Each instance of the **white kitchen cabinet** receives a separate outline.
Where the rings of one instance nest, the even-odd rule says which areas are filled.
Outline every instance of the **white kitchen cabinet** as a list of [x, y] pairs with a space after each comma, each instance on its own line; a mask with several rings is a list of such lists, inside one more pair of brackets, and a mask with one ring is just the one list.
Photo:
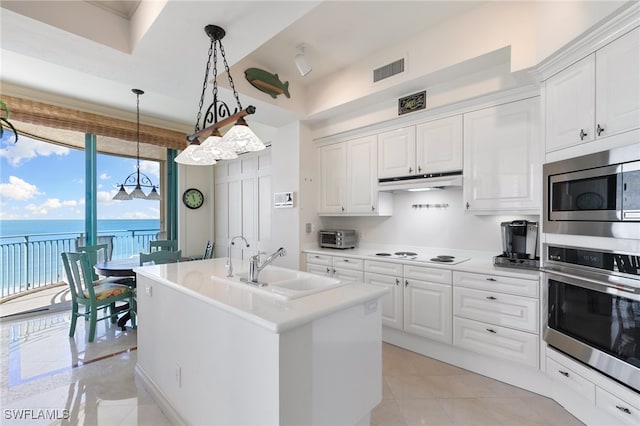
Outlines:
[[390, 291], [381, 299], [382, 305], [382, 325], [402, 330], [403, 328], [403, 293], [402, 276], [385, 275], [375, 273], [365, 272], [364, 281], [367, 284], [386, 288]]
[[378, 149], [379, 153], [378, 166], [378, 178], [384, 178], [414, 175], [428, 173], [437, 173], [463, 170], [463, 159], [462, 114], [454, 116], [384, 132], [378, 135]]
[[364, 264], [361, 259], [353, 258], [346, 256], [331, 256], [323, 254], [316, 254], [308, 253], [306, 256], [306, 271], [318, 275], [327, 276], [344, 281], [357, 282], [364, 282]]
[[404, 301], [404, 329], [409, 332], [445, 343], [452, 343], [451, 285], [435, 283], [405, 278]]
[[542, 182], [541, 174], [542, 150], [538, 135], [539, 117], [538, 96], [471, 112], [464, 115], [464, 170], [463, 191], [466, 209], [477, 214], [485, 214], [511, 212], [539, 214]]
[[463, 169], [463, 122], [462, 115], [457, 115], [420, 124], [416, 126], [416, 169], [417, 173], [436, 173], [456, 171]]
[[637, 407], [639, 399], [636, 394], [636, 406], [610, 393], [599, 387], [596, 387], [596, 406], [607, 413], [622, 425], [636, 426], [640, 424], [640, 408]]
[[416, 140], [415, 125], [402, 128], [396, 129], [378, 134], [378, 178], [384, 178], [410, 175], [415, 173], [416, 168], [415, 164], [416, 160]]
[[539, 314], [538, 279], [526, 279], [487, 274], [453, 271], [453, 344], [469, 350], [529, 365], [537, 368], [539, 360], [539, 333], [540, 329]]
[[377, 138], [375, 135], [324, 146], [318, 148], [319, 166], [319, 215], [343, 215], [387, 216], [392, 214], [393, 199], [390, 193], [378, 192], [377, 167]]
[[640, 49], [640, 28], [636, 29], [619, 38], [549, 78], [545, 81], [546, 137], [546, 152], [550, 152], [614, 135], [640, 127]]

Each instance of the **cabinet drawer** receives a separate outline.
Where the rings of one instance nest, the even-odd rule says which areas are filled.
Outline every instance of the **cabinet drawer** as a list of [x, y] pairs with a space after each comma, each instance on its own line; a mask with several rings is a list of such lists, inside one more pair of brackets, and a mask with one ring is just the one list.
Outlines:
[[455, 286], [467, 287], [510, 294], [533, 297], [539, 297], [539, 280], [533, 280], [495, 275], [453, 271], [453, 282]]
[[595, 386], [593, 383], [582, 376], [554, 359], [547, 357], [546, 360], [546, 374], [556, 381], [563, 384], [593, 403], [595, 402]]
[[385, 262], [365, 260], [364, 264], [365, 272], [394, 276], [398, 277], [402, 277], [403, 273], [403, 265], [399, 263]]
[[538, 335], [462, 318], [453, 317], [453, 341], [455, 345], [465, 349], [495, 357], [506, 359], [533, 367], [538, 369], [539, 339]]
[[349, 282], [364, 282], [364, 272], [350, 269], [340, 268], [333, 268], [333, 278], [338, 279], [344, 282], [348, 281]]
[[306, 256], [306, 262], [308, 263], [312, 263], [318, 265], [332, 266], [332, 256], [321, 254], [314, 254], [308, 253]]
[[471, 289], [459, 287], [453, 287], [453, 309], [454, 315], [488, 323], [530, 332], [538, 333], [538, 317], [539, 301], [535, 299], [494, 292]]
[[333, 268], [340, 268], [356, 270], [363, 271], [364, 269], [364, 261], [361, 259], [347, 257], [333, 256]]
[[328, 266], [320, 265], [311, 263], [307, 263], [306, 270], [307, 272], [318, 275], [327, 276], [331, 276], [332, 274], [332, 268]]
[[640, 410], [638, 408], [597, 386], [596, 387], [595, 392], [596, 406], [609, 414], [623, 425], [640, 425]]
[[408, 265], [404, 265], [403, 271], [405, 279], [411, 279], [430, 282], [434, 282], [446, 284], [452, 284], [452, 271], [445, 269], [424, 267]]

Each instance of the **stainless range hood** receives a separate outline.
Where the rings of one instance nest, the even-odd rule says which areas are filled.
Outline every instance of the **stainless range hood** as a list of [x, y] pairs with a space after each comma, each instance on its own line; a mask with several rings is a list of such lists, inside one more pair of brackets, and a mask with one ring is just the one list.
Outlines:
[[452, 187], [462, 187], [462, 171], [454, 171], [456, 172], [436, 173], [429, 173], [417, 175], [405, 176], [390, 178], [379, 179], [378, 191], [423, 191], [449, 188]]

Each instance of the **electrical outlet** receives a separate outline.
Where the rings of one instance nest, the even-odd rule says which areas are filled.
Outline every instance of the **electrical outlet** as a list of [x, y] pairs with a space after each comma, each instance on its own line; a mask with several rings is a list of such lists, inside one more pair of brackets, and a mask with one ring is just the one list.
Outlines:
[[305, 226], [305, 232], [307, 233], [311, 233], [312, 231], [312, 224], [310, 223], [306, 223]]
[[152, 286], [145, 286], [145, 294], [150, 297], [152, 296]]
[[178, 364], [176, 364], [175, 373], [176, 382], [179, 388], [181, 387], [181, 366]]

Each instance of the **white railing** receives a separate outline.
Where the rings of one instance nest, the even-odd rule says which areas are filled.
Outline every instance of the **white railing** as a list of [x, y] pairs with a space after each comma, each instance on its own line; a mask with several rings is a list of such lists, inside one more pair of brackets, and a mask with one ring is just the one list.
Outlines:
[[[84, 233], [70, 233], [40, 234], [0, 237], [0, 298], [17, 295], [31, 290], [53, 285], [64, 281], [61, 253], [76, 250], [77, 245], [84, 245], [85, 240]], [[98, 237], [98, 244], [107, 243], [110, 247], [113, 259], [127, 258], [149, 250], [149, 241], [155, 240], [159, 229], [144, 229], [142, 230], [128, 230], [100, 231]]]

